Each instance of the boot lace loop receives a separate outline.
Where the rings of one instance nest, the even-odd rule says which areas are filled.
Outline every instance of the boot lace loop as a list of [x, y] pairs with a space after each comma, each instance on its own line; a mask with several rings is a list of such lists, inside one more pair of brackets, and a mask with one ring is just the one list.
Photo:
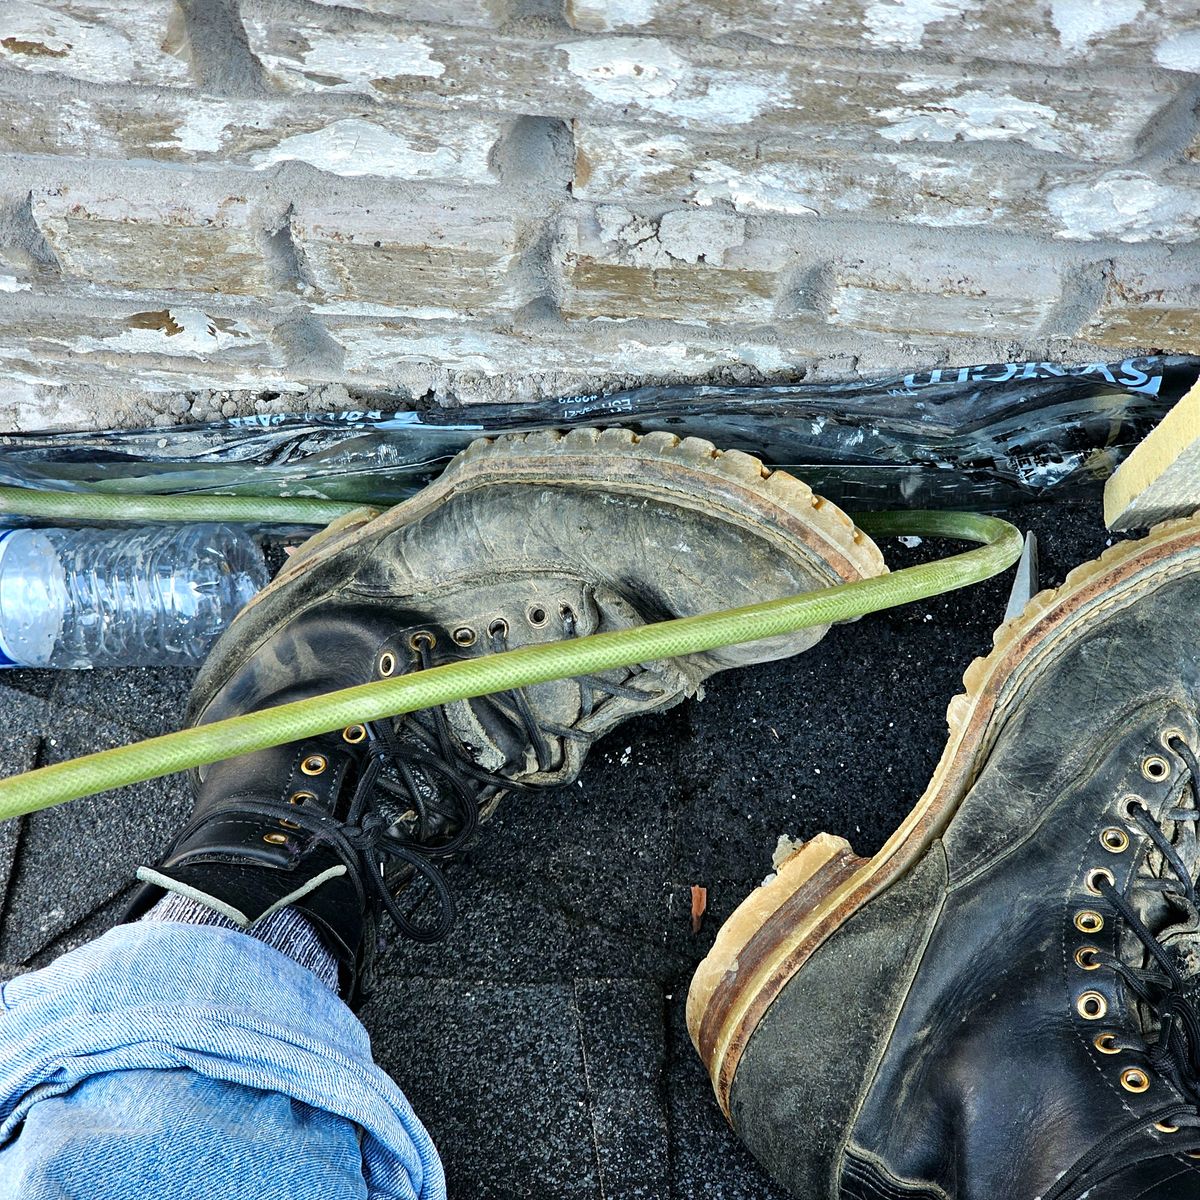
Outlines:
[[[471, 841], [484, 805], [503, 792], [529, 790], [525, 784], [479, 766], [453, 732], [443, 706], [388, 721], [363, 724], [367, 737], [367, 761], [361, 772], [345, 818], [339, 821], [280, 804], [278, 814], [310, 830], [316, 839], [329, 845], [366, 890], [375, 896], [401, 935], [423, 944], [445, 939], [453, 926], [457, 910], [444, 876], [445, 864]], [[555, 756], [546, 735], [587, 740], [587, 733], [538, 719], [523, 688], [511, 690], [482, 699], [520, 729], [533, 751], [539, 772], [553, 769]], [[583, 717], [599, 709], [595, 696], [646, 701], [667, 690], [649, 691], [616, 683], [596, 675], [578, 676]], [[425, 670], [435, 665], [431, 634], [413, 638], [416, 666]], [[490, 652], [508, 650], [508, 626], [497, 620], [488, 630]], [[567, 637], [578, 635], [575, 613], [565, 605], [562, 614]], [[400, 822], [389, 818], [388, 813], [411, 817], [411, 833], [397, 832]], [[402, 908], [394, 883], [398, 873], [411, 900]], [[422, 909], [432, 906], [432, 917], [417, 918]]]
[[[1138, 1001], [1153, 1013], [1158, 1022], [1158, 1036], [1153, 1042], [1126, 1038], [1114, 1039], [1120, 1047], [1142, 1054], [1150, 1070], [1172, 1081], [1184, 1099], [1157, 1112], [1142, 1116], [1122, 1127], [1074, 1164], [1040, 1200], [1078, 1200], [1111, 1176], [1160, 1157], [1200, 1156], [1200, 1009], [1173, 957], [1138, 914], [1128, 895], [1100, 876], [1094, 886], [1146, 950], [1154, 966], [1149, 968], [1132, 966], [1113, 955], [1097, 955], [1098, 966], [1114, 971]], [[1170, 808], [1158, 819], [1142, 804], [1130, 805], [1129, 817], [1161, 855], [1172, 876], [1161, 879], [1132, 881], [1128, 890], [1145, 889], [1185, 902], [1196, 916], [1197, 884], [1162, 825], [1163, 821], [1200, 823], [1200, 762], [1191, 747], [1176, 736], [1167, 740], [1167, 745], [1183, 764], [1185, 786], [1191, 789], [1195, 806]], [[1137, 1141], [1156, 1125], [1187, 1132], [1182, 1139], [1173, 1133], [1170, 1142], [1138, 1146]]]

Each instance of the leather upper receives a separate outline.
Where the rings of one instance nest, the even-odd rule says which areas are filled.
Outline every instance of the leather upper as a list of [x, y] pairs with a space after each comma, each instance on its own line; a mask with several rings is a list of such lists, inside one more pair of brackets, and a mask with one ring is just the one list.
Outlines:
[[[896, 1200], [900, 1197], [1029, 1200], [1046, 1195], [1060, 1176], [1096, 1160], [1091, 1200], [1172, 1199], [1200, 1195], [1200, 1163], [1174, 1151], [1189, 1135], [1155, 1131], [1160, 1114], [1195, 1104], [1170, 1076], [1147, 1070], [1146, 1090], [1132, 1091], [1122, 1083], [1124, 1071], [1146, 1067], [1133, 1046], [1154, 1034], [1116, 970], [1096, 966], [1095, 949], [1139, 968], [1148, 965], [1146, 951], [1096, 889], [1096, 870], [1107, 871], [1119, 893], [1162, 868], [1162, 854], [1127, 814], [1135, 796], [1196, 866], [1194, 822], [1170, 820], [1185, 789], [1183, 766], [1164, 741], [1172, 735], [1200, 748], [1197, 659], [1188, 643], [1200, 603], [1200, 583], [1186, 579], [1167, 583], [1124, 611], [1099, 619], [1047, 668], [1009, 685], [1024, 692], [941, 842], [950, 873], [910, 987], [863, 1096], [839, 1166], [841, 1195], [849, 1200]], [[1142, 908], [1179, 955], [1200, 953], [1194, 910]], [[1170, 764], [1164, 779], [1148, 778], [1143, 765], [1153, 758]]]

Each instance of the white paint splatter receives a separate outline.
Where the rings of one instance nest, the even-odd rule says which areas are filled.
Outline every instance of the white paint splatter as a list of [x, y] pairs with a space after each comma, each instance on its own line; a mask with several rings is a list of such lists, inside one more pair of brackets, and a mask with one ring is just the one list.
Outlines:
[[880, 136], [894, 142], [922, 141], [927, 142], [1022, 140], [1039, 149], [1057, 151], [1065, 149], [1064, 137], [1056, 128], [1057, 113], [1048, 106], [1006, 94], [995, 95], [981, 90], [971, 90], [956, 96], [929, 101], [919, 107], [899, 106], [876, 111], [875, 115], [888, 123], [888, 127], [880, 130]]
[[1194, 239], [1200, 232], [1200, 195], [1195, 190], [1161, 184], [1149, 175], [1128, 171], [1113, 171], [1092, 182], [1068, 185], [1051, 190], [1047, 199], [1049, 209], [1062, 227], [1054, 236], [1064, 239], [1085, 241], [1112, 238], [1126, 242]]
[[692, 174], [696, 187], [693, 197], [697, 203], [708, 206], [719, 200], [728, 200], [739, 210], [777, 213], [793, 215], [819, 215], [818, 209], [805, 202], [808, 198], [820, 193], [820, 181], [811, 177], [797, 165], [766, 168], [759, 168], [751, 176], [713, 158], [698, 165]]
[[743, 346], [738, 348], [737, 355], [738, 360], [766, 374], [776, 373], [788, 367], [795, 366], [800, 357], [794, 354], [790, 355], [773, 346]]
[[745, 235], [745, 220], [741, 217], [719, 212], [681, 209], [667, 212], [659, 222], [658, 241], [673, 259], [693, 263], [703, 260], [709, 263], [723, 264], [726, 250], [742, 245]]
[[563, 44], [558, 47], [567, 53], [569, 70], [580, 78], [585, 88], [597, 99], [611, 103], [632, 102], [643, 103], [661, 99], [675, 92], [690, 65], [661, 41], [648, 38], [597, 37]]
[[974, 6], [977, 0], [877, 0], [866, 8], [863, 19], [867, 40], [878, 47], [914, 50], [920, 48], [928, 25], [960, 16]]
[[218, 153], [222, 149], [223, 135], [231, 122], [231, 106], [219, 101], [206, 98], [204, 101], [191, 103], [184, 119], [175, 129], [174, 137], [182, 149], [195, 153]]
[[753, 120], [768, 106], [787, 103], [788, 95], [748, 81], [715, 79], [695, 70], [690, 63], [657, 39], [630, 37], [595, 37], [558, 45], [567, 54], [569, 71], [578, 77], [586, 91], [601, 102], [614, 105], [634, 104], [688, 122], [740, 124]]
[[123, 353], [149, 353], [179, 357], [203, 358], [243, 342], [251, 336], [250, 331], [236, 321], [218, 323], [198, 308], [178, 307], [167, 310], [161, 324], [149, 327], [133, 326], [113, 336], [100, 338], [82, 337], [72, 345], [74, 351], [85, 354], [115, 351]]
[[297, 66], [313, 90], [355, 91], [374, 90], [374, 81], [405, 76], [437, 78], [445, 73], [445, 64], [433, 58], [430, 45], [418, 36], [403, 37], [379, 31], [340, 32], [325, 36], [314, 30], [305, 30], [305, 48], [297, 56], [262, 54], [262, 59], [269, 69], [285, 71], [294, 82]]
[[1169, 69], [1196, 73], [1200, 68], [1200, 29], [1192, 29], [1177, 34], [1161, 43], [1155, 51], [1155, 59], [1158, 64]]
[[[136, 6], [92, 0], [86, 7], [12, 0], [5, 0], [0, 12], [0, 59], [32, 72], [60, 72], [95, 81], [183, 81], [188, 74], [185, 63], [162, 51], [161, 44], [170, 14], [170, 4], [160, 0], [140, 0]], [[81, 21], [61, 10], [70, 7], [86, 13], [90, 20]]]
[[600, 205], [595, 208], [594, 213], [601, 239], [610, 242], [616, 241], [620, 235], [634, 220], [634, 214], [629, 210], [617, 205]]
[[402, 179], [449, 178], [481, 183], [492, 179], [487, 167], [487, 156], [494, 139], [493, 130], [482, 124], [462, 132], [467, 145], [436, 144], [429, 138], [423, 144], [362, 118], [346, 118], [314, 131], [285, 138], [275, 146], [256, 154], [252, 160], [260, 171], [278, 162], [298, 160], [342, 176], [372, 176]]
[[18, 280], [15, 276], [7, 275], [0, 275], [0, 293], [13, 293], [30, 290], [32, 285], [28, 282]]
[[779, 105], [785, 106], [791, 95], [783, 90], [775, 91], [763, 85], [736, 81], [711, 81], [703, 93], [693, 97], [676, 99], [672, 102], [657, 102], [648, 106], [662, 113], [680, 118], [685, 122], [693, 121], [720, 125], [749, 123], [767, 108]]
[[606, 31], [640, 26], [652, 21], [657, 9], [657, 0], [570, 0], [571, 19], [577, 28], [598, 31]]
[[1143, 10], [1142, 0], [1051, 0], [1050, 9], [1051, 19], [1063, 48], [1075, 54], [1083, 51], [1091, 41], [1115, 30], [1137, 18]]

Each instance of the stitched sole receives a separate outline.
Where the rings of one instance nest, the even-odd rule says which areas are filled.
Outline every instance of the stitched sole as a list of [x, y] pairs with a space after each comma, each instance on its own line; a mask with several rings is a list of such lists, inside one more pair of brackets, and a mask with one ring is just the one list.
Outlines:
[[783, 558], [803, 561], [815, 576], [831, 585], [886, 574], [887, 568], [878, 547], [842, 510], [784, 471], [773, 471], [748, 453], [718, 450], [708, 441], [657, 432], [640, 437], [629, 430], [583, 428], [567, 432], [541, 431], [477, 440], [453, 460], [439, 478], [409, 500], [380, 515], [368, 509], [348, 515], [301, 546], [279, 575], [241, 611], [210, 653], [193, 692], [191, 718], [202, 712], [205, 704], [253, 651], [295, 615], [294, 600], [313, 571], [336, 577], [338, 557], [346, 555], [351, 563], [359, 549], [436, 509], [457, 493], [499, 485], [551, 486], [565, 483], [610, 494], [640, 496], [716, 515], [775, 547]]
[[1097, 558], [1074, 569], [1060, 587], [1036, 594], [1021, 615], [999, 626], [991, 653], [972, 662], [964, 674], [964, 692], [951, 699], [947, 714], [949, 733], [947, 744], [926, 791], [879, 853], [869, 859], [857, 858], [843, 839], [819, 833], [780, 864], [775, 878], [752, 892], [721, 927], [713, 947], [695, 973], [688, 995], [687, 1022], [692, 1041], [708, 1070], [719, 1102], [728, 1117], [730, 1093], [741, 1055], [767, 1009], [817, 948], [858, 910], [911, 870], [950, 822], [1030, 676], [1056, 655], [1098, 610], [1123, 607], [1157, 585], [1177, 572], [1194, 572], [1200, 549], [1200, 515], [1160, 523], [1142, 540], [1119, 543]]
[[839, 507], [812, 492], [811, 488], [786, 472], [771, 469], [753, 456], [740, 451], [722, 451], [703, 439], [658, 432], [640, 436], [627, 429], [578, 428], [567, 432], [547, 430], [477, 439], [455, 458], [440, 477], [415, 496], [380, 516], [352, 514], [304, 544], [272, 582], [241, 611], [245, 615], [269, 599], [283, 586], [352, 545], [419, 518], [453, 493], [501, 482], [552, 483], [564, 481], [715, 506], [755, 524], [762, 532], [775, 530], [807, 546], [832, 583], [876, 576], [888, 570], [876, 545]]

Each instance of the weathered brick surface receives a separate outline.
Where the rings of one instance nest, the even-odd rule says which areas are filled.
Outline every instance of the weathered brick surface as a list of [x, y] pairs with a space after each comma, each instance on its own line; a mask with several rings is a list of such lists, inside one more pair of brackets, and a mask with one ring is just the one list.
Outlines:
[[1017, 265], [999, 256], [967, 265], [957, 261], [938, 261], [935, 256], [903, 261], [858, 258], [837, 262], [828, 313], [831, 322], [883, 332], [917, 332], [952, 335], [992, 335], [1015, 331], [1027, 337], [1036, 335], [1060, 298], [1061, 286], [1053, 271], [1040, 264]]
[[1124, 346], [1170, 347], [1180, 345], [1200, 347], [1200, 274], [1193, 263], [1190, 267], [1135, 271], [1117, 270], [1111, 277], [1098, 310], [1081, 331], [1082, 335], [1101, 344]]
[[574, 28], [589, 33], [618, 32], [712, 39], [741, 34], [785, 45], [800, 37], [813, 49], [844, 48], [878, 52], [921, 50], [929, 54], [1065, 67], [1109, 61], [1125, 72], [1134, 64], [1153, 63], [1171, 69], [1194, 70], [1194, 59], [1189, 58], [1187, 32], [1196, 15], [1193, 0], [1142, 0], [1104, 4], [1089, 0], [947, 0], [926, 4], [890, 0], [567, 0], [565, 15]]
[[1181, 241], [1194, 240], [1200, 227], [1200, 173], [1181, 168], [1151, 173], [1049, 163], [1037, 155], [1005, 160], [991, 155], [973, 157], [929, 147], [872, 151], [772, 138], [746, 141], [725, 134], [677, 130], [650, 131], [578, 121], [575, 125], [576, 151], [574, 194], [599, 201], [619, 195], [649, 203], [666, 199], [706, 206], [730, 204], [736, 211], [806, 216], [841, 216], [954, 228], [987, 228], [1054, 238]]
[[[322, 386], [488, 401], [600, 390], [649, 379], [835, 377], [960, 362], [1097, 356], [1101, 349], [1200, 351], [1200, 38], [1190, 0], [996, 0], [611, 0], [466, 0], [452, 8], [431, 0], [145, 0], [15, 0], [0, 11], [0, 424], [97, 421], [94, 396], [151, 395], [154, 420], [285, 403]], [[138, 422], [148, 410], [133, 403], [102, 420]]]
[[468, 401], [492, 398], [490, 382], [502, 376], [512, 382], [514, 399], [592, 392], [598, 377], [612, 374], [616, 362], [626, 382], [695, 377], [726, 369], [766, 374], [794, 369], [812, 354], [812, 342], [804, 337], [742, 327], [703, 329], [664, 322], [651, 328], [632, 322], [614, 333], [611, 322], [568, 321], [562, 327], [529, 333], [474, 322], [331, 316], [327, 324], [345, 354], [343, 370], [347, 378], [361, 385], [403, 387], [416, 391], [441, 393], [452, 377], [456, 393]]
[[787, 132], [836, 140], [873, 135], [880, 143], [1016, 141], [1041, 150], [1101, 159], [1119, 159], [1133, 153], [1139, 133], [1172, 96], [1177, 85], [1147, 77], [1116, 79], [1050, 79], [1043, 73], [980, 69], [967, 77], [958, 67], [928, 65], [914, 78], [911, 68], [890, 66], [875, 53], [851, 60], [711, 43], [682, 44], [657, 38], [607, 35], [542, 42], [387, 22], [334, 20], [325, 10], [297, 10], [258, 0], [246, 0], [246, 25], [251, 43], [276, 87], [299, 92], [351, 92], [424, 105], [448, 101], [507, 112], [633, 120], [650, 124], [704, 128], [754, 127], [755, 135]]
[[452, 5], [437, 0], [312, 0], [317, 4], [401, 18], [413, 22], [427, 22], [495, 28], [502, 24], [508, 15], [508, 5], [505, 0], [456, 0]]
[[98, 313], [93, 305], [60, 301], [53, 305], [15, 296], [0, 296], [0, 369], [7, 378], [18, 376], [33, 382], [58, 382], [66, 377], [78, 382], [101, 382], [115, 372], [153, 372], [156, 367], [165, 367], [159, 378], [175, 386], [177, 377], [203, 378], [205, 387], [234, 386], [261, 386], [280, 375], [285, 356], [273, 339], [274, 321], [268, 313], [232, 312], [222, 307], [177, 305], [156, 309], [108, 304]]
[[163, 196], [141, 205], [118, 193], [81, 198], [65, 190], [34, 195], [33, 216], [67, 277], [116, 287], [252, 294], [269, 289], [271, 282], [263, 251], [265, 234], [246, 201], [235, 193], [216, 200], [189, 201], [184, 194], [173, 200]]
[[162, 85], [182, 85], [189, 81], [188, 51], [181, 12], [175, 0], [39, 0], [8, 0], [0, 9], [0, 65], [10, 66], [24, 72], [65, 74], [74, 78], [119, 84], [128, 82]]
[[745, 219], [715, 211], [673, 210], [656, 219], [642, 218], [619, 206], [605, 205], [574, 225], [567, 233], [574, 243], [567, 253], [566, 290], [563, 306], [566, 316], [635, 317], [687, 320], [747, 321], [768, 320], [772, 316], [779, 275], [788, 258], [786, 250], [773, 241], [747, 241]]
[[513, 260], [516, 234], [511, 219], [482, 216], [477, 211], [461, 212], [446, 208], [414, 209], [396, 208], [376, 209], [368, 213], [352, 208], [318, 208], [300, 210], [292, 219], [293, 236], [307, 263], [315, 294], [323, 299], [354, 301], [444, 316], [505, 307], [505, 275]]
[[356, 97], [336, 97], [314, 103], [271, 99], [219, 99], [172, 89], [115, 94], [58, 90], [30, 98], [17, 81], [0, 79], [0, 104], [6, 116], [0, 124], [0, 151], [27, 154], [58, 154], [117, 160], [140, 160], [266, 170], [281, 162], [303, 162], [335, 175], [411, 180], [434, 179], [488, 187], [495, 179], [488, 160], [506, 125], [501, 119], [463, 111], [385, 109]]

